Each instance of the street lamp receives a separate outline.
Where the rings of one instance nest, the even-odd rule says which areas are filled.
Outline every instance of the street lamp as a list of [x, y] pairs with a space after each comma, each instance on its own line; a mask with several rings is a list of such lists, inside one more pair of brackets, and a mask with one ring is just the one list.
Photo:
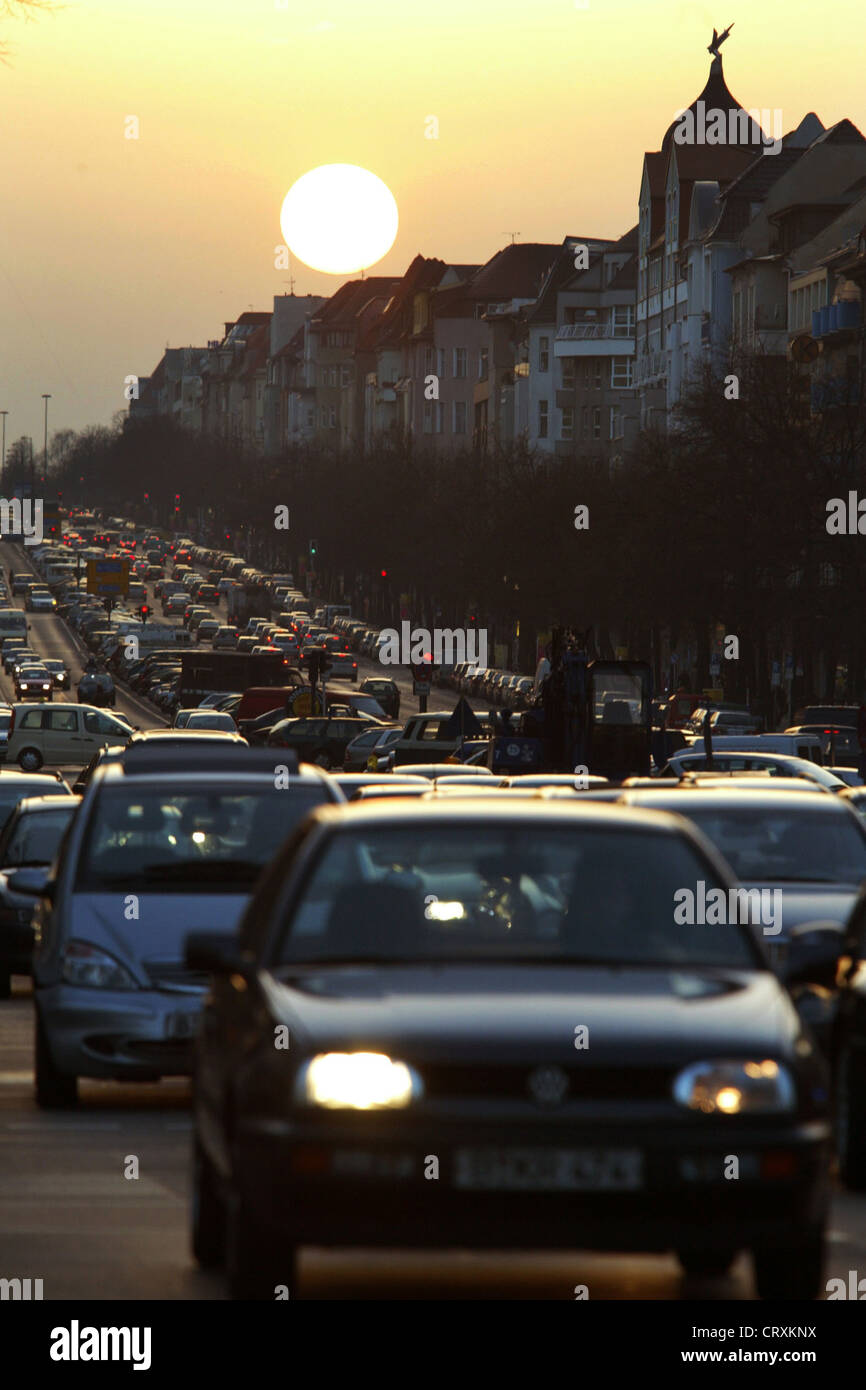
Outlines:
[[[47, 453], [48, 435], [48, 402], [51, 398], [50, 394], [43, 393], [42, 398], [44, 402], [44, 466], [45, 480], [47, 483], [48, 471], [48, 457]], [[35, 487], [34, 489], [33, 499], [35, 503]]]

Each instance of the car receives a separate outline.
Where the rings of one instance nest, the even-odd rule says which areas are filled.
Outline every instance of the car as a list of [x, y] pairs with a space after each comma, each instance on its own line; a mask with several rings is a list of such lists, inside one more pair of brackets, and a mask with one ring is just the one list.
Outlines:
[[54, 683], [53, 676], [43, 665], [34, 663], [30, 664], [25, 664], [15, 667], [14, 680], [16, 698], [20, 701], [27, 699], [36, 699], [48, 701], [53, 700]]
[[[107, 1080], [145, 1080], [190, 1072], [192, 1038], [209, 985], [207, 975], [184, 966], [183, 942], [190, 920], [209, 920], [216, 932], [232, 933], [259, 873], [310, 810], [323, 804], [343, 802], [342, 792], [318, 770], [291, 765], [284, 783], [275, 779], [273, 757], [245, 747], [203, 747], [192, 742], [183, 747], [158, 742], [136, 744], [117, 758], [105, 758], [93, 773], [78, 815], [52, 869], [21, 870], [17, 885], [36, 899], [33, 969], [36, 1040], [35, 1089], [37, 1104], [48, 1110], [76, 1105], [79, 1076]], [[115, 913], [105, 909], [114, 900], [127, 906]]]
[[[195, 1044], [192, 1245], [202, 1266], [225, 1264], [230, 1297], [273, 1299], [276, 1284], [297, 1292], [298, 1251], [306, 1245], [496, 1248], [676, 1251], [686, 1272], [705, 1275], [726, 1271], [740, 1250], [751, 1250], [760, 1297], [815, 1299], [822, 1293], [830, 1147], [826, 1065], [804, 1029], [792, 1001], [747, 926], [695, 927], [676, 923], [670, 907], [681, 885], [703, 883], [727, 899], [736, 882], [709, 844], [678, 817], [584, 803], [498, 798], [435, 801], [399, 795], [314, 812], [277, 857], [250, 900], [235, 939], [196, 931], [187, 940], [186, 962], [214, 979]], [[724, 1180], [732, 1150], [739, 1158], [741, 1182]], [[430, 1220], [428, 1181], [438, 1175], [435, 1221]]]
[[667, 775], [682, 776], [691, 771], [713, 770], [742, 772], [747, 771], [766, 771], [769, 775], [787, 777], [797, 776], [806, 778], [835, 791], [843, 791], [846, 784], [827, 769], [816, 764], [809, 759], [772, 753], [713, 751], [712, 769], [707, 769], [707, 756], [703, 751], [696, 752], [686, 749], [670, 755], [667, 765], [659, 774], [663, 777]]
[[825, 765], [829, 765], [834, 760], [843, 766], [856, 769], [860, 764], [861, 751], [856, 727], [827, 724], [817, 724], [804, 726], [794, 726], [783, 731], [787, 734], [808, 734], [817, 735], [821, 740]]
[[399, 718], [400, 702], [400, 689], [396, 682], [389, 678], [377, 677], [368, 677], [361, 683], [359, 688], [360, 692], [369, 694], [377, 700], [387, 717], [395, 719]]
[[473, 715], [472, 722], [467, 721], [464, 734], [454, 733], [453, 710], [431, 712], [410, 716], [406, 723], [402, 737], [395, 745], [394, 751], [396, 764], [442, 761], [455, 755], [466, 737], [474, 738], [494, 733], [491, 722], [485, 718]]
[[25, 594], [33, 581], [33, 577], [32, 573], [10, 573], [10, 585], [13, 596], [19, 594]]
[[10, 997], [12, 974], [31, 975], [34, 940], [32, 921], [34, 899], [15, 892], [15, 880], [19, 869], [51, 864], [81, 799], [74, 795], [29, 796], [25, 794], [8, 817], [0, 837], [0, 1000]]
[[238, 632], [236, 628], [230, 625], [220, 625], [213, 634], [211, 640], [214, 650], [231, 649], [236, 648], [238, 640]]
[[866, 889], [865, 885], [860, 891], [841, 932], [829, 923], [826, 929], [817, 928], [805, 934], [792, 948], [788, 966], [789, 979], [792, 986], [808, 987], [822, 995], [832, 994], [835, 1004], [830, 1049], [832, 1063], [836, 1146], [841, 1179], [851, 1191], [866, 1192], [866, 971]]
[[776, 969], [784, 968], [793, 932], [814, 921], [844, 923], [851, 911], [861, 883], [866, 881], [866, 826], [843, 796], [830, 795], [818, 788], [805, 794], [758, 787], [748, 789], [700, 782], [693, 785], [656, 790], [623, 790], [623, 804], [656, 810], [673, 811], [685, 817], [710, 840], [748, 891], [757, 890], [759, 897], [749, 900], [761, 909], [763, 925], [757, 928], [764, 936], [768, 956]]
[[191, 731], [210, 730], [224, 731], [232, 733], [238, 733], [236, 722], [229, 713], [211, 709], [204, 710], [197, 708], [188, 712], [188, 718], [182, 727]]
[[90, 705], [81, 704], [17, 703], [12, 706], [12, 717], [7, 748], [7, 762], [17, 762], [24, 771], [35, 774], [45, 764], [60, 766], [69, 764], [78, 765], [101, 747], [127, 742], [134, 731], [125, 719]]
[[275, 724], [266, 738], [266, 746], [270, 748], [292, 748], [301, 760], [326, 768], [342, 767], [347, 746], [358, 733], [362, 732], [372, 724], [381, 728], [381, 724], [370, 716], [360, 714], [355, 716], [312, 716], [284, 719]]
[[51, 658], [42, 658], [42, 665], [51, 673], [55, 689], [70, 690], [71, 678], [69, 668], [63, 660]]
[[348, 773], [360, 773], [372, 767], [376, 768], [390, 766], [390, 756], [394, 746], [402, 736], [402, 726], [398, 725], [390, 728], [376, 727], [364, 730], [353, 738], [346, 748], [343, 761], [343, 770]]
[[214, 645], [213, 641], [220, 628], [220, 624], [216, 619], [210, 618], [200, 620], [195, 627], [197, 635], [197, 642], [202, 643], [209, 642]]
[[57, 600], [48, 589], [31, 586], [27, 594], [25, 606], [28, 611], [54, 611], [57, 606]]
[[184, 614], [189, 605], [188, 596], [184, 593], [175, 593], [163, 600], [162, 605], [163, 615], [173, 615]]
[[12, 674], [16, 665], [27, 660], [36, 660], [36, 652], [28, 646], [23, 639], [18, 641], [11, 641], [4, 643], [2, 659], [4, 669], [7, 674]]

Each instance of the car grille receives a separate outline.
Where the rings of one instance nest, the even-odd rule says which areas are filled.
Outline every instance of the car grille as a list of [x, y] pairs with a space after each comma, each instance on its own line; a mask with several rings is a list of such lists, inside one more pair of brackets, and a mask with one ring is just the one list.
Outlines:
[[183, 963], [173, 962], [144, 961], [143, 965], [153, 988], [170, 992], [199, 994], [207, 990], [210, 980], [209, 972], [189, 970]]
[[[513, 1098], [526, 1099], [530, 1097], [529, 1080], [539, 1065], [490, 1066], [486, 1067], [433, 1064], [421, 1068], [426, 1096], [433, 1098], [481, 1098], [492, 1099]], [[622, 1100], [649, 1101], [669, 1098], [675, 1072], [667, 1067], [572, 1067], [563, 1068], [568, 1078], [568, 1088], [562, 1100]]]

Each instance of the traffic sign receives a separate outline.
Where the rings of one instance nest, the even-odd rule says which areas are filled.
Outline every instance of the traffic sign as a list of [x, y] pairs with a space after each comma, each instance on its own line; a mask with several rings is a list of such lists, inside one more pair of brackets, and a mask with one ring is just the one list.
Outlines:
[[87, 592], [107, 597], [125, 596], [128, 592], [129, 576], [129, 563], [128, 558], [109, 559], [87, 559]]

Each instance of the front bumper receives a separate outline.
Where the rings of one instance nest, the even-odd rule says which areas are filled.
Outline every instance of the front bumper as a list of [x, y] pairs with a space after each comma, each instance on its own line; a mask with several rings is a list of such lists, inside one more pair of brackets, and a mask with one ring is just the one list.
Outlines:
[[55, 1064], [63, 1074], [106, 1079], [153, 1079], [167, 1075], [190, 1075], [192, 1068], [192, 1041], [198, 1026], [204, 993], [149, 989], [121, 991], [82, 988], [62, 983], [36, 990], [36, 1002]]
[[[805, 1232], [823, 1227], [829, 1198], [829, 1126], [822, 1121], [779, 1128], [753, 1124], [735, 1129], [614, 1123], [521, 1126], [467, 1122], [411, 1124], [380, 1114], [320, 1119], [240, 1121], [238, 1184], [253, 1220], [294, 1244], [424, 1247], [559, 1248], [657, 1252], [675, 1249], [785, 1248]], [[641, 1183], [637, 1190], [541, 1191], [468, 1189], [460, 1184], [461, 1150], [511, 1150], [523, 1148], [641, 1151]], [[732, 1156], [739, 1161], [739, 1178], [726, 1177]]]

